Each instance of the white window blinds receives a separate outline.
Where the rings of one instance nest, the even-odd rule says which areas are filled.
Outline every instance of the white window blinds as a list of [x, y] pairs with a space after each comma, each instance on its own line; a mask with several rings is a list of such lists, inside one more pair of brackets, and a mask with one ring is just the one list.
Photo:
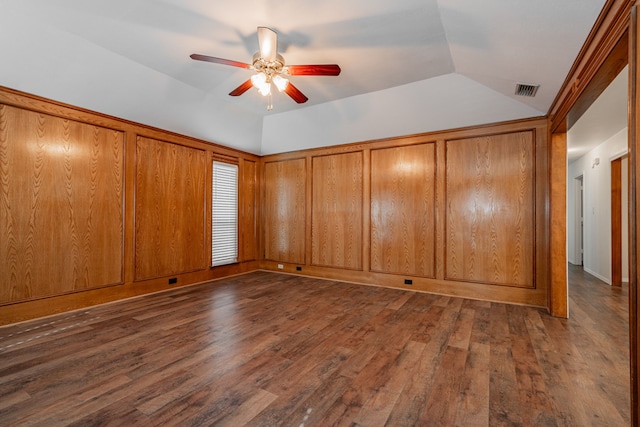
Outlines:
[[217, 266], [237, 262], [238, 256], [238, 168], [237, 165], [213, 161], [212, 210], [212, 265]]

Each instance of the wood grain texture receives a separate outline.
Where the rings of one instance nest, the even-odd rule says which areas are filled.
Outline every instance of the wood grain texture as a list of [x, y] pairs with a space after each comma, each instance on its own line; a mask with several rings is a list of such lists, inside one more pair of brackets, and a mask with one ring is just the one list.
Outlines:
[[520, 287], [534, 287], [535, 232], [534, 165], [534, 131], [446, 141], [446, 280], [468, 281]]
[[362, 186], [363, 196], [362, 221], [363, 239], [361, 253], [362, 251], [362, 266], [361, 270], [363, 273], [370, 274], [371, 270], [371, 233], [372, 225], [371, 178], [371, 149], [362, 149], [363, 159], [363, 182]]
[[[412, 280], [411, 289], [434, 293], [496, 301], [547, 307], [549, 303], [550, 264], [549, 201], [549, 140], [547, 119], [531, 119], [437, 133], [394, 138], [266, 156], [265, 163], [298, 159], [302, 157], [307, 159], [307, 176], [314, 176], [313, 158], [356, 153], [363, 153], [363, 167], [362, 244], [360, 250], [363, 262], [360, 269], [344, 268], [312, 263], [313, 244], [306, 244], [306, 264], [302, 265], [284, 263], [281, 271], [276, 260], [261, 260], [259, 268], [333, 279], [407, 289], [404, 280], [408, 277]], [[447, 170], [447, 140], [472, 140], [476, 138], [492, 138], [496, 135], [509, 139], [509, 135], [514, 135], [514, 141], [522, 134], [531, 134], [531, 184], [534, 190], [528, 203], [530, 207], [531, 252], [525, 249], [532, 269], [530, 281], [535, 279], [534, 286], [507, 286], [478, 281], [454, 280], [446, 278], [447, 210]], [[435, 144], [435, 229], [433, 238], [435, 242], [435, 275], [429, 277], [396, 272], [380, 272], [371, 267], [372, 258], [372, 197], [376, 197], [372, 189], [372, 181], [376, 179], [372, 164], [372, 152], [419, 145]], [[306, 242], [312, 242], [312, 223], [318, 196], [313, 190], [318, 181], [308, 180], [306, 187]], [[414, 203], [418, 203], [424, 188], [414, 188]], [[265, 180], [264, 191], [270, 191], [270, 183]]]
[[257, 164], [255, 161], [245, 160], [241, 163], [241, 172], [242, 176], [240, 196], [241, 200], [240, 224], [241, 236], [240, 234], [241, 261], [249, 261], [257, 259], [258, 249], [257, 208], [257, 200], [258, 196], [257, 185]]
[[[597, 68], [594, 63], [588, 64], [596, 70], [590, 80], [584, 80], [584, 74], [579, 76], [580, 82], [584, 81], [584, 89], [580, 95], [575, 99], [575, 102], [567, 112], [566, 121], [566, 130], [570, 129], [589, 108], [628, 64], [629, 37], [625, 34], [621, 36], [618, 32], [619, 39], [613, 47], [609, 55], [603, 55], [601, 51], [597, 53], [602, 56], [597, 61], [603, 60], [602, 64]], [[615, 36], [611, 34], [608, 36]]]
[[41, 298], [122, 283], [123, 279], [123, 198], [124, 140], [122, 132], [0, 104], [0, 245], [0, 304]]
[[[12, 227], [33, 219], [47, 223], [36, 240], [61, 235], [71, 229], [65, 224], [73, 219], [77, 236], [65, 235], [61, 242], [68, 243], [67, 248], [35, 248], [45, 256], [36, 263], [47, 262], [47, 267], [44, 282], [40, 289], [36, 289], [40, 296], [32, 293], [31, 285], [36, 271], [22, 270], [27, 280], [16, 278], [20, 292], [35, 296], [6, 303], [0, 301], [0, 324], [8, 324], [144, 294], [255, 270], [259, 267], [257, 259], [227, 266], [172, 275], [178, 279], [178, 284], [168, 285], [167, 276], [141, 281], [135, 281], [135, 229], [136, 137], [140, 135], [204, 151], [208, 156], [227, 161], [247, 160], [258, 164], [258, 156], [207, 142], [123, 120], [5, 88], [0, 88], [0, 104], [12, 108], [42, 117], [45, 134], [39, 131], [39, 120], [22, 120], [18, 114], [2, 115], [2, 138], [9, 136], [9, 151], [0, 148], [4, 156], [4, 169], [11, 176], [28, 176], [30, 180], [37, 174], [57, 180], [39, 183], [37, 211], [35, 215], [21, 214], [18, 222], [12, 219]], [[85, 239], [91, 239], [91, 263], [89, 274], [94, 276], [111, 272], [115, 278], [91, 283], [89, 287], [58, 279], [72, 264], [73, 246], [81, 242], [83, 251]], [[37, 171], [34, 163], [21, 165], [21, 173], [12, 171], [16, 164], [9, 160], [20, 144], [13, 145], [15, 130], [21, 135], [34, 135], [30, 147], [47, 146], [60, 134], [69, 136], [70, 148], [67, 152], [63, 142], [54, 149], [43, 151]], [[10, 199], [6, 191], [0, 195], [7, 215], [15, 215], [21, 203], [30, 202], [28, 191], [22, 192], [27, 198]], [[83, 228], [89, 224], [77, 215], [87, 212], [91, 205], [91, 224], [94, 228], [91, 235]], [[71, 171], [72, 200], [67, 204], [69, 196], [67, 170]], [[101, 138], [108, 148], [102, 152], [93, 145]], [[206, 194], [210, 195], [210, 168], [207, 168]], [[18, 182], [12, 179], [2, 181], [5, 190]], [[40, 203], [52, 194], [57, 198], [55, 203]], [[4, 239], [7, 228], [0, 231], [0, 246], [9, 240]], [[0, 290], [7, 295], [12, 291], [4, 281]], [[207, 251], [211, 246], [210, 233], [205, 234]], [[77, 130], [80, 123], [86, 131], [80, 138]], [[0, 277], [8, 270], [0, 261]], [[51, 194], [45, 193], [54, 185], [60, 186]], [[67, 203], [60, 213], [54, 210]], [[75, 159], [81, 151], [83, 160]], [[73, 207], [73, 218], [67, 215]], [[56, 127], [69, 128], [58, 132]], [[91, 182], [95, 173], [96, 183]], [[210, 208], [205, 214], [210, 217]]]
[[434, 143], [416, 145], [375, 150], [371, 150], [371, 271], [427, 277], [435, 277], [435, 173], [436, 168]]
[[611, 161], [611, 286], [622, 286], [622, 158]]
[[306, 168], [306, 162], [304, 158], [264, 163], [264, 223], [263, 227], [264, 233], [265, 259], [269, 260], [305, 264], [305, 224], [306, 206], [305, 202]]
[[16, 325], [0, 328], [0, 425], [90, 426], [94, 425], [231, 426], [516, 426], [629, 426], [628, 294], [624, 288], [613, 288], [574, 267], [570, 270], [572, 319], [557, 319], [540, 309], [256, 271], [217, 282], [173, 290]]
[[[535, 196], [536, 216], [535, 220], [536, 236], [535, 272], [536, 290], [541, 291], [541, 298], [547, 302], [544, 305], [549, 309], [551, 303], [550, 288], [551, 263], [554, 261], [550, 259], [551, 244], [550, 217], [550, 185], [551, 173], [549, 173], [550, 163], [549, 148], [551, 143], [548, 126], [539, 128], [535, 129], [536, 139], [536, 186]], [[559, 303], [567, 304], [567, 298]]]
[[636, 1], [622, 0], [608, 0], [604, 6], [555, 99], [548, 114], [551, 120], [551, 132], [564, 133], [578, 118], [617, 75], [615, 71], [624, 68], [626, 54], [623, 39], [628, 37], [629, 22], [630, 12]]
[[435, 187], [436, 191], [435, 199], [436, 205], [436, 263], [436, 278], [443, 281], [445, 278], [445, 261], [446, 257], [445, 248], [446, 225], [445, 221], [446, 215], [445, 197], [446, 191], [446, 168], [441, 165], [446, 165], [446, 141], [440, 138], [436, 143], [436, 164], [441, 166], [436, 168], [436, 183]]
[[630, 236], [629, 245], [629, 273], [630, 277], [629, 290], [630, 363], [631, 377], [631, 425], [640, 425], [640, 317], [638, 312], [640, 304], [640, 294], [637, 289], [640, 281], [640, 270], [637, 266], [640, 262], [640, 242], [638, 228], [640, 221], [640, 157], [638, 153], [640, 146], [640, 27], [637, 1], [636, 3], [631, 10], [629, 22], [629, 118], [628, 122], [629, 128], [628, 138], [629, 154], [629, 232]]
[[569, 313], [568, 308], [567, 264], [566, 245], [566, 201], [567, 163], [567, 133], [554, 133], [551, 137], [551, 143], [549, 148], [550, 166], [550, 196], [549, 221], [550, 237], [549, 266], [550, 264], [549, 305], [550, 312], [555, 316], [562, 317], [568, 317]]
[[362, 269], [362, 260], [363, 164], [363, 152], [350, 153], [313, 157], [312, 162], [313, 171], [312, 192], [312, 264], [316, 265], [358, 270]]
[[136, 144], [135, 221], [135, 272], [136, 280], [140, 280], [203, 269], [208, 266], [207, 253], [205, 246], [206, 236], [206, 185], [205, 180], [206, 160], [205, 151], [138, 136]]

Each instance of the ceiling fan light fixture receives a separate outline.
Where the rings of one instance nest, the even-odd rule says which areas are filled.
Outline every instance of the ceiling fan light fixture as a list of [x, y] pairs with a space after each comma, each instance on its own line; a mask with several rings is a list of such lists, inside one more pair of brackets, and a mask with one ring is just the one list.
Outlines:
[[268, 110], [272, 110], [271, 97], [272, 92], [271, 83], [275, 85], [279, 92], [283, 92], [299, 104], [307, 102], [308, 98], [284, 76], [338, 76], [341, 71], [340, 67], [336, 64], [294, 65], [285, 67], [285, 60], [277, 51], [277, 32], [267, 27], [259, 27], [257, 32], [259, 51], [255, 53], [251, 64], [227, 59], [198, 54], [189, 55], [192, 59], [237, 67], [253, 71], [257, 73], [229, 93], [230, 96], [240, 96], [254, 86], [262, 95], [269, 98]]
[[260, 94], [264, 96], [267, 96], [271, 94], [271, 85], [268, 83], [266, 83], [263, 85], [258, 89]]
[[260, 93], [264, 96], [270, 95], [271, 89], [271, 85], [267, 78], [267, 76], [261, 72], [256, 74], [251, 77], [251, 81], [254, 87], [256, 87]]
[[275, 75], [272, 80], [274, 84], [277, 88], [279, 92], [283, 92], [287, 87], [289, 83], [289, 80], [285, 78], [280, 75]]

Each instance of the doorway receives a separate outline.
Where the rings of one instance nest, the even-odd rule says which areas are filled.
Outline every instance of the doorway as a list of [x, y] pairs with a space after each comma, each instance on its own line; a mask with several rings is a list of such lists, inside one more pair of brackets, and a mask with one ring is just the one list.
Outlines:
[[[621, 165], [621, 159], [628, 151], [628, 67], [625, 67], [593, 102], [591, 105], [567, 132], [568, 150], [568, 174], [567, 178], [568, 202], [568, 237], [569, 261], [575, 265], [581, 265], [586, 272], [609, 284], [622, 283], [622, 242]], [[615, 271], [619, 275], [611, 277]], [[570, 151], [579, 148], [583, 151]]]

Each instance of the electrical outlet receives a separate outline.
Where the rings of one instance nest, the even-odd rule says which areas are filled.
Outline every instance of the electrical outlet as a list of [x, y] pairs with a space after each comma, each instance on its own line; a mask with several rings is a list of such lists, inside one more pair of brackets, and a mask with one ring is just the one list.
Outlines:
[[296, 271], [302, 271], [302, 267], [300, 266], [296, 266]]
[[412, 285], [413, 281], [412, 283], [412, 279], [404, 279], [404, 284], [407, 285]]
[[169, 284], [177, 284], [177, 278], [175, 277], [173, 278], [169, 278], [168, 283]]
[[283, 269], [284, 268], [283, 264], [278, 264], [277, 267], [279, 269]]

